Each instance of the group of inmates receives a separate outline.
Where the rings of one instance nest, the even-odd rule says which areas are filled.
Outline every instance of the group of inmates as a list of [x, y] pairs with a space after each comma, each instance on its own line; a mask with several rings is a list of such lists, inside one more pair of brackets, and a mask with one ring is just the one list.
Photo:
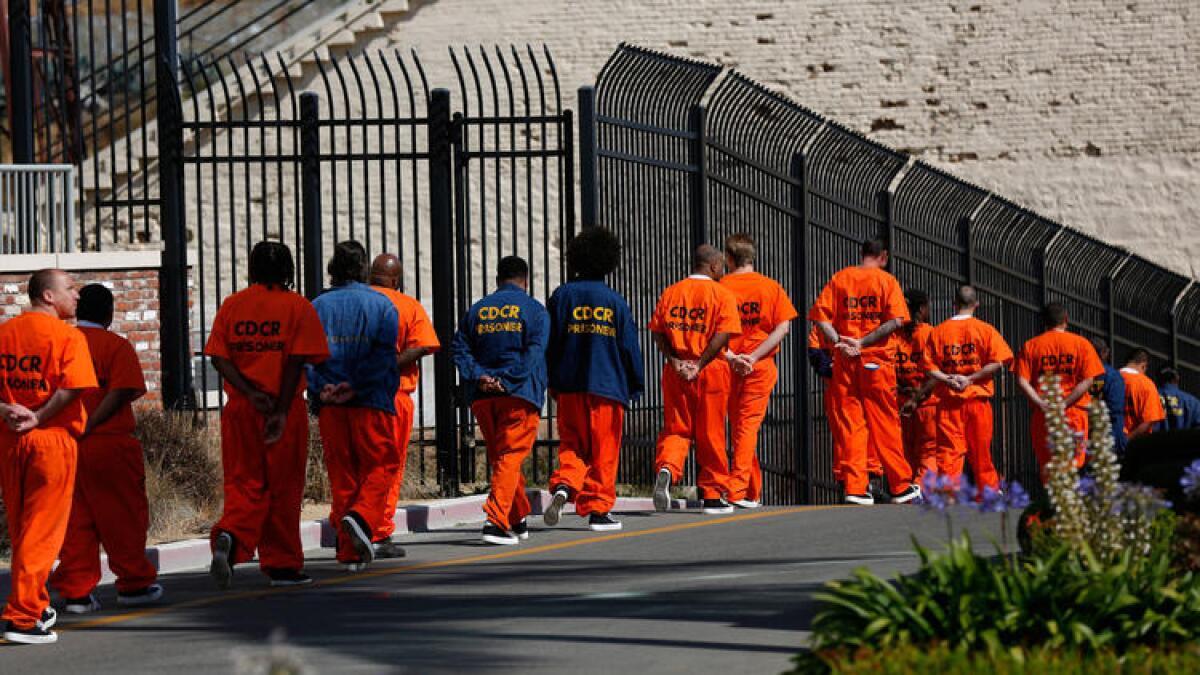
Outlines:
[[[211, 531], [211, 577], [220, 589], [232, 585], [235, 565], [255, 560], [272, 587], [309, 584], [299, 532], [311, 412], [316, 416], [331, 490], [330, 521], [337, 529], [336, 560], [353, 572], [379, 559], [405, 556], [391, 537], [412, 429], [420, 360], [442, 347], [421, 303], [399, 291], [403, 275], [398, 257], [386, 253], [370, 261], [361, 243], [337, 243], [327, 269], [331, 286], [311, 302], [295, 292], [293, 254], [281, 243], [263, 241], [250, 252], [247, 288], [223, 299], [204, 350], [221, 376], [228, 399], [220, 416], [224, 509]], [[860, 262], [835, 273], [810, 309], [809, 361], [822, 378], [834, 452], [834, 473], [850, 503], [913, 502], [926, 471], [957, 478], [967, 462], [981, 488], [1000, 489], [1000, 478], [990, 458], [995, 375], [1010, 366], [1033, 409], [1034, 449], [1042, 466], [1049, 459], [1042, 375], [1058, 374], [1070, 426], [1086, 438], [1088, 392], [1108, 401], [1117, 446], [1157, 427], [1200, 426], [1200, 402], [1178, 389], [1178, 373], [1164, 370], [1161, 390], [1145, 376], [1149, 355], [1136, 349], [1120, 373], [1105, 364], [1107, 348], [1069, 332], [1062, 304], [1044, 308], [1046, 332], [1028, 341], [1016, 358], [997, 330], [974, 316], [980, 302], [973, 287], [958, 289], [954, 316], [933, 328], [926, 294], [903, 290], [890, 273], [884, 243], [871, 239], [862, 245]], [[160, 601], [164, 593], [144, 549], [148, 520], [142, 452], [135, 437], [132, 403], [147, 390], [133, 346], [112, 331], [113, 295], [101, 284], [78, 289], [69, 273], [44, 269], [29, 278], [30, 310], [0, 326], [0, 481], [12, 543], [12, 587], [3, 614], [6, 641], [29, 644], [55, 642], [47, 581], [68, 613], [98, 612], [101, 545], [115, 574], [118, 605], [135, 606]], [[522, 467], [540, 433], [546, 394], [554, 399], [560, 446], [543, 523], [557, 526], [569, 502], [595, 532], [622, 529], [613, 513], [625, 411], [645, 387], [638, 327], [628, 303], [605, 282], [621, 258], [621, 244], [607, 228], [589, 227], [567, 243], [567, 280], [542, 304], [529, 294], [529, 265], [516, 255], [498, 260], [495, 291], [475, 303], [458, 325], [449, 348], [487, 453], [490, 481], [481, 540], [491, 545], [514, 545], [529, 537], [530, 505]], [[756, 442], [778, 374], [774, 358], [798, 313], [781, 284], [755, 271], [755, 241], [740, 233], [727, 238], [723, 251], [706, 244], [693, 251], [691, 275], [663, 290], [647, 326], [664, 360], [661, 376], [663, 421], [656, 445], [653, 506], [667, 511], [693, 446], [702, 511], [712, 515], [759, 507], [763, 494]]]

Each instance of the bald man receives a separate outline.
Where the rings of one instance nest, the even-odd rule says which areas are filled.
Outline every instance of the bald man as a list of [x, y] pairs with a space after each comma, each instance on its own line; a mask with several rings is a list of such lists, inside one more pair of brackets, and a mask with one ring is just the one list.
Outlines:
[[[394, 418], [396, 445], [399, 453], [398, 470], [386, 503], [386, 513], [394, 514], [403, 482], [414, 415], [413, 393], [417, 389], [420, 373], [419, 359], [439, 350], [440, 344], [429, 318], [419, 301], [399, 291], [403, 274], [402, 266], [396, 255], [385, 253], [375, 257], [370, 270], [370, 283], [372, 288], [386, 296], [393, 304], [398, 314], [397, 363], [400, 370], [399, 386], [395, 394], [396, 414]], [[395, 525], [393, 517], [389, 516], [375, 532], [376, 558], [399, 557], [402, 553], [391, 540]]]

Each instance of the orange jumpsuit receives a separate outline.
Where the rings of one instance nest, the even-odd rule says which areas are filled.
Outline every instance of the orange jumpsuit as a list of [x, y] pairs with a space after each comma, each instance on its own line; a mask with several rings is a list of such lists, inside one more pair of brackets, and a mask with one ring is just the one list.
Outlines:
[[[77, 437], [85, 429], [86, 411], [78, 398], [51, 419], [43, 421], [37, 428], [18, 436], [4, 423], [0, 423], [0, 495], [5, 503], [9, 537], [12, 543], [11, 590], [1, 618], [22, 630], [34, 627], [50, 603], [46, 583], [63, 543], [70, 515], [77, 460]], [[0, 400], [37, 411], [60, 389], [88, 389], [98, 385], [83, 333], [55, 317], [30, 311], [0, 325]]]
[[[282, 439], [270, 445], [263, 440], [265, 418], [244, 395], [226, 383], [228, 399], [221, 416], [222, 456], [225, 497], [223, 515], [212, 529], [211, 538], [225, 531], [235, 538], [231, 565], [251, 560], [257, 551], [262, 569], [300, 570], [304, 562], [299, 526], [308, 451], [308, 418], [302, 394], [305, 386], [303, 374], [290, 405]], [[321, 322], [309, 301], [291, 290], [256, 284], [226, 298], [219, 308], [204, 353], [228, 359], [256, 389], [278, 397], [285, 364], [289, 357], [301, 357], [313, 364], [330, 356]]]
[[[765, 417], [771, 393], [778, 380], [778, 372], [775, 362], [778, 346], [756, 362], [751, 373], [745, 376], [732, 372], [728, 412], [733, 450], [729, 499], [759, 501], [761, 497], [762, 474], [756, 451], [759, 430]], [[776, 282], [757, 272], [724, 275], [720, 284], [732, 291], [737, 299], [742, 333], [730, 340], [728, 349], [735, 354], [749, 354], [756, 350], [779, 324], [797, 318], [798, 313], [784, 289]]]
[[[697, 482], [703, 499], [715, 499], [727, 496], [730, 492], [725, 426], [730, 388], [730, 367], [719, 355], [701, 371], [695, 380], [688, 382], [679, 377], [669, 363], [663, 364], [662, 381], [664, 423], [657, 440], [655, 471], [668, 468], [675, 483], [681, 480], [690, 445], [694, 442], [699, 470]], [[694, 275], [667, 288], [660, 297], [649, 325], [651, 332], [665, 335], [676, 358], [697, 361], [717, 333], [741, 334], [741, 326], [736, 299], [732, 292], [707, 276]]]
[[[869, 480], [868, 469], [870, 446], [873, 442], [893, 493], [901, 493], [911, 485], [912, 471], [904, 455], [896, 396], [893, 337], [863, 349], [858, 357], [849, 357], [835, 350], [829, 409], [835, 419], [830, 428], [838, 435], [844, 452], [843, 475], [847, 494], [861, 494], [867, 492]], [[843, 269], [834, 275], [818, 297], [807, 316], [811, 322], [830, 322], [841, 337], [864, 338], [884, 323], [894, 319], [909, 320], [908, 310], [899, 283], [892, 275], [881, 269], [855, 266]]]
[[[915, 473], [916, 480], [920, 481], [926, 472], [937, 473], [937, 396], [932, 394], [919, 403], [917, 408], [909, 415], [901, 418], [904, 444], [906, 456]], [[899, 387], [898, 402], [902, 408], [923, 384], [927, 376], [929, 340], [934, 328], [926, 322], [900, 330], [897, 334], [896, 370]]]
[[[1104, 375], [1104, 366], [1089, 341], [1078, 335], [1061, 330], [1050, 330], [1025, 342], [1015, 362], [1014, 373], [1029, 382], [1036, 390], [1040, 390], [1042, 375], [1055, 374], [1059, 375], [1062, 395], [1065, 399], [1082, 380]], [[1086, 392], [1066, 413], [1068, 424], [1081, 438], [1076, 455], [1076, 465], [1081, 468], [1086, 460], [1086, 441], [1088, 437], [1088, 416], [1086, 411], [1091, 397]], [[1045, 416], [1041, 409], [1034, 409], [1032, 413], [1031, 432], [1034, 451], [1039, 467], [1043, 469], [1051, 457], [1051, 449], [1048, 442]]]
[[[998, 488], [1000, 480], [991, 455], [994, 422], [990, 400], [994, 392], [994, 377], [983, 382], [972, 384], [960, 393], [940, 383], [935, 390], [938, 400], [938, 468], [940, 473], [956, 479], [962, 474], [964, 459], [969, 463], [979, 488]], [[936, 369], [946, 374], [969, 375], [992, 363], [1000, 363], [1007, 367], [1012, 361], [1013, 355], [1010, 348], [993, 326], [971, 316], [959, 315], [945, 321], [935, 328], [930, 339], [930, 370]]]
[[[394, 514], [403, 483], [414, 417], [414, 403], [412, 397], [419, 383], [420, 367], [419, 360], [406, 366], [400, 373], [400, 382], [395, 398], [396, 413], [393, 419], [396, 445], [399, 451], [399, 468], [392, 488], [387, 497], [385, 513]], [[440, 343], [427, 314], [421, 304], [415, 299], [393, 289], [373, 285], [372, 288], [388, 297], [396, 308], [399, 319], [397, 346], [398, 353], [412, 348], [422, 348], [434, 351], [440, 348]], [[395, 526], [394, 517], [384, 518], [382, 525], [374, 534], [375, 539], [384, 539], [392, 536]]]
[[[149, 521], [142, 447], [133, 435], [135, 424], [131, 403], [127, 403], [80, 441], [74, 497], [66, 539], [59, 555], [60, 563], [49, 582], [62, 598], [84, 598], [92, 592], [101, 579], [100, 546], [107, 553], [109, 566], [117, 577], [116, 586], [119, 593], [128, 593], [145, 589], [156, 581], [157, 570], [144, 553]], [[137, 354], [128, 340], [103, 328], [87, 326], [80, 328], [86, 338], [99, 384], [99, 388], [87, 390], [80, 398], [90, 415], [111, 390], [132, 390], [144, 394], [146, 387]]]
[[1149, 433], [1153, 431], [1153, 424], [1163, 421], [1166, 417], [1157, 388], [1149, 377], [1131, 368], [1122, 368], [1120, 372], [1125, 382], [1126, 388], [1125, 423], [1125, 432], [1127, 436], [1138, 426], [1144, 422], [1152, 422]]

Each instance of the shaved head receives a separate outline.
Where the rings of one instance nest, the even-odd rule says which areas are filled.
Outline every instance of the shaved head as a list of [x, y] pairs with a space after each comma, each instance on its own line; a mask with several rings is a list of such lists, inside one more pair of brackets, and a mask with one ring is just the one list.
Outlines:
[[402, 267], [398, 257], [390, 253], [384, 253], [377, 256], [372, 263], [370, 270], [370, 284], [393, 289], [399, 289], [402, 273]]
[[33, 273], [28, 282], [28, 294], [33, 308], [46, 313], [52, 313], [62, 319], [74, 319], [79, 296], [78, 289], [71, 275], [60, 269], [44, 269]]
[[692, 273], [704, 274], [714, 279], [720, 279], [725, 272], [725, 255], [714, 246], [707, 244], [702, 244], [695, 249], [692, 255]]
[[965, 285], [958, 289], [955, 299], [955, 309], [970, 309], [978, 306], [979, 303], [977, 291], [973, 286]]

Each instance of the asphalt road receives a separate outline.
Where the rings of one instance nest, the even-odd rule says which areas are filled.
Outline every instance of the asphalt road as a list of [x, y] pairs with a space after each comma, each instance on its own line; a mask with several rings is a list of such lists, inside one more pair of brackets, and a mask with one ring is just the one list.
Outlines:
[[[254, 566], [239, 566], [232, 591], [216, 592], [203, 572], [164, 576], [168, 604], [135, 612], [117, 609], [112, 586], [100, 589], [105, 612], [85, 617], [62, 617], [57, 645], [40, 647], [0, 645], [0, 673], [264, 673], [271, 658], [292, 661], [310, 673], [461, 673], [465, 672], [548, 673], [779, 673], [805, 641], [815, 605], [812, 595], [825, 582], [865, 565], [881, 573], [908, 572], [917, 567], [909, 536], [933, 545], [945, 538], [945, 521], [909, 506], [773, 508], [727, 516], [707, 516], [692, 512], [623, 514], [624, 532], [594, 534], [575, 516], [565, 516], [559, 528], [544, 529], [536, 517], [530, 540], [512, 548], [478, 544], [476, 527], [404, 536], [408, 559], [379, 562], [363, 573], [348, 575], [331, 562], [328, 551], [311, 553], [308, 570], [318, 581], [311, 587], [269, 590]], [[960, 513], [955, 524], [972, 529], [978, 543], [1000, 536], [997, 518]]]

